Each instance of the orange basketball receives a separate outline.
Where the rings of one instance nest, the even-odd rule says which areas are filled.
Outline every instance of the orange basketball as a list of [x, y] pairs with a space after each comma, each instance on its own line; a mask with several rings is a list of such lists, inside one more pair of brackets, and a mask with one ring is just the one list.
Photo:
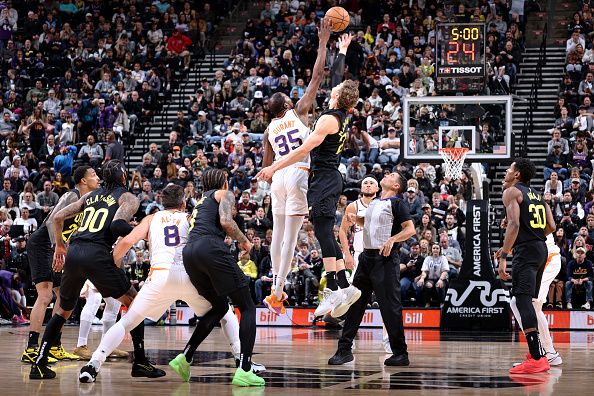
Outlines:
[[330, 23], [332, 32], [340, 32], [346, 29], [349, 24], [350, 18], [349, 14], [344, 8], [340, 7], [332, 7], [326, 12], [325, 17]]

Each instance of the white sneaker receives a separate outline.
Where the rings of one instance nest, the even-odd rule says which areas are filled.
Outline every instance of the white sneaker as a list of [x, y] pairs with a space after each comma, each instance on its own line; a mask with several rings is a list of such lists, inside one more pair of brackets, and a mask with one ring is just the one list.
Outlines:
[[11, 325], [13, 324], [11, 320], [3, 319], [5, 318], [0, 318], [0, 325]]
[[[254, 373], [258, 373], [266, 371], [266, 367], [262, 364], [257, 363], [253, 361], [251, 363], [252, 371], [253, 369]], [[235, 359], [236, 367], [239, 367], [240, 359], [240, 355], [235, 355], [234, 357]]]
[[572, 303], [567, 303], [566, 308], [568, 309], [572, 309], [573, 307], [572, 308]]
[[[320, 303], [316, 309], [314, 313], [315, 316], [322, 316], [332, 311], [342, 303], [344, 294], [341, 289], [334, 291], [326, 287], [323, 292], [323, 299]], [[335, 317], [334, 315], [331, 316]]]
[[334, 308], [331, 312], [331, 316], [336, 318], [340, 317], [346, 313], [352, 304], [356, 302], [361, 296], [361, 291], [356, 287], [352, 285], [344, 289], [339, 289], [342, 293], [342, 300], [340, 304]]
[[552, 366], [557, 366], [562, 364], [562, 359], [558, 352], [554, 352], [554, 353], [547, 352], [546, 355], [546, 357], [551, 367]]
[[384, 349], [387, 354], [393, 354], [389, 340], [390, 339], [386, 337], [382, 339]]
[[582, 305], [583, 310], [584, 309], [588, 309], [587, 310], [591, 309], [590, 302], [586, 302], [586, 303]]

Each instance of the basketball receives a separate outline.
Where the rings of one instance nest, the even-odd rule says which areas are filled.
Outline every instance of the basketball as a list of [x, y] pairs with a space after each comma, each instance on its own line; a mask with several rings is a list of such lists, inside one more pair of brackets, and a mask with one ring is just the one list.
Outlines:
[[340, 7], [332, 7], [325, 13], [325, 18], [330, 21], [332, 32], [340, 32], [346, 29], [349, 23], [350, 19], [348, 12], [344, 8]]

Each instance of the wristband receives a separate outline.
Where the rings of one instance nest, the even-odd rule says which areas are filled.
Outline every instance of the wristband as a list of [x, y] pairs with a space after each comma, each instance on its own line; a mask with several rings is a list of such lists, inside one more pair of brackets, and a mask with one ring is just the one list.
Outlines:
[[506, 260], [508, 255], [508, 253], [504, 252], [502, 252], [500, 258], [501, 259]]

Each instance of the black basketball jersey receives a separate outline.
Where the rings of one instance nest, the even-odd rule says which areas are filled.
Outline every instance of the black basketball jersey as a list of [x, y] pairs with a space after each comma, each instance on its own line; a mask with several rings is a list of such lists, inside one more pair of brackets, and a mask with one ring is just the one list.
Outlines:
[[103, 187], [89, 194], [85, 200], [82, 215], [82, 219], [76, 232], [71, 238], [71, 242], [90, 242], [102, 245], [110, 250], [118, 237], [109, 230], [114, 217], [119, 207], [118, 201], [121, 195], [128, 191], [125, 187], [117, 187], [109, 191]]
[[[64, 220], [64, 222], [62, 234], [62, 238], [65, 243], [68, 242], [71, 236], [78, 227], [82, 218], [82, 212], [73, 217]], [[55, 209], [53, 209], [48, 215], [36, 232], [37, 233], [49, 242], [50, 240], [49, 231], [46, 224], [48, 219]], [[76, 189], [70, 190], [76, 195], [77, 199], [80, 198], [80, 192]]]
[[337, 169], [340, 161], [340, 156], [343, 150], [347, 136], [347, 128], [350, 122], [350, 118], [346, 110], [340, 109], [329, 109], [324, 111], [323, 111], [321, 115], [334, 115], [339, 122], [339, 129], [337, 133], [327, 135], [322, 143], [312, 151], [311, 160], [312, 158], [312, 171], [323, 169]]
[[520, 205], [520, 228], [514, 246], [539, 240], [545, 242], [546, 214], [546, 210], [543, 196], [532, 188], [522, 183], [518, 183], [514, 185], [522, 192], [523, 199]]
[[188, 242], [191, 242], [203, 237], [214, 237], [221, 238], [222, 242], [225, 238], [226, 234], [220, 223], [219, 208], [219, 202], [215, 199], [214, 195], [217, 190], [211, 190], [203, 194], [202, 198], [197, 203], [191, 215]]

